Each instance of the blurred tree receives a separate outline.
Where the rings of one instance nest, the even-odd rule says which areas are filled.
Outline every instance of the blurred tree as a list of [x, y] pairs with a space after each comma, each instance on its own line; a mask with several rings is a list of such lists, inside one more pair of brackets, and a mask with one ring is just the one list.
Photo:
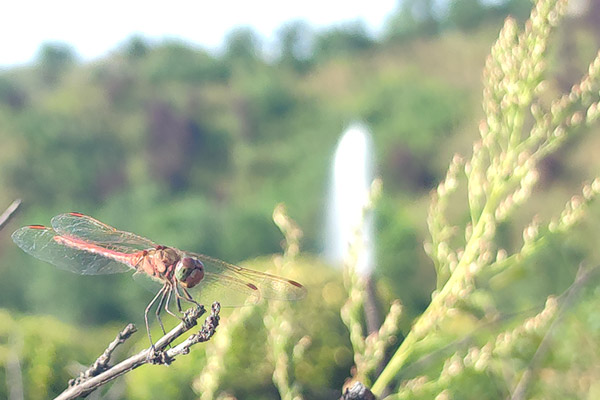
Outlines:
[[126, 158], [124, 154], [126, 150], [121, 141], [107, 126], [111, 126], [104, 120], [109, 117], [100, 113], [81, 113], [76, 117], [68, 114], [62, 115], [46, 110], [36, 109], [24, 113], [18, 120], [16, 129], [20, 134], [16, 147], [19, 157], [12, 158], [4, 166], [4, 172], [11, 187], [24, 198], [27, 203], [42, 203], [47, 207], [64, 202], [68, 204], [96, 202], [123, 185], [126, 179], [124, 170]]
[[440, 171], [436, 172], [435, 168], [439, 153], [437, 145], [452, 134], [463, 115], [467, 100], [463, 93], [444, 82], [425, 78], [417, 73], [409, 73], [403, 76], [382, 77], [372, 84], [362, 100], [361, 114], [373, 129], [378, 157], [383, 160], [380, 171], [387, 185], [400, 190], [429, 190], [432, 183], [439, 179]]
[[0, 76], [0, 103], [4, 104], [8, 106], [14, 111], [22, 110], [29, 102], [28, 96], [26, 90], [22, 86], [22, 85], [15, 80], [4, 76]]
[[384, 35], [387, 40], [405, 40], [420, 36], [429, 36], [437, 34], [444, 30], [451, 28], [458, 28], [464, 30], [471, 30], [486, 21], [495, 20], [501, 21], [509, 15], [520, 20], [527, 18], [531, 9], [531, 0], [501, 0], [492, 2], [477, 0], [458, 0], [439, 2], [431, 0], [407, 0], [399, 3], [399, 7], [388, 20]]
[[170, 40], [165, 42], [151, 50], [146, 56], [147, 60], [140, 68], [152, 83], [176, 80], [188, 83], [211, 82], [221, 82], [225, 80], [229, 77], [229, 67], [220, 60], [216, 59], [205, 51], [195, 49], [183, 42]]
[[386, 30], [385, 37], [389, 40], [402, 40], [411, 38], [420, 35], [430, 36], [439, 33], [440, 23], [434, 9], [434, 0], [407, 0], [399, 3], [399, 7], [388, 20]]
[[240, 64], [243, 66], [249, 66], [255, 64], [261, 60], [262, 42], [261, 38], [257, 32], [251, 27], [238, 27], [229, 32], [225, 38], [225, 52], [224, 57], [226, 62], [234, 64]]
[[399, 208], [397, 201], [387, 196], [378, 202], [376, 216], [376, 229], [379, 238], [376, 242], [377, 276], [385, 282], [394, 283], [390, 285], [391, 297], [400, 299], [410, 315], [417, 315], [425, 309], [429, 301], [430, 294], [433, 287], [434, 269], [430, 267], [422, 267], [429, 264], [420, 244], [417, 226], [419, 222], [410, 210]]
[[595, 32], [597, 38], [600, 38], [600, 2], [591, 0], [588, 0], [589, 8], [588, 12], [586, 14], [587, 19], [590, 26]]
[[387, 159], [385, 164], [389, 166], [390, 175], [388, 177], [393, 182], [401, 187], [410, 189], [412, 191], [422, 191], [432, 189], [437, 179], [433, 170], [433, 167], [427, 155], [411, 150], [408, 146], [401, 143], [396, 143], [388, 150]]
[[[241, 134], [240, 137], [250, 143], [258, 143], [263, 144], [267, 141], [280, 138], [282, 133], [278, 125], [298, 104], [298, 95], [294, 92], [294, 88], [290, 85], [274, 69], [263, 69], [246, 78], [239, 93], [235, 99], [234, 108]], [[277, 125], [277, 129], [272, 129], [273, 125]]]
[[200, 128], [193, 122], [183, 116], [179, 116], [169, 105], [163, 102], [155, 102], [149, 105], [148, 114], [148, 139], [147, 143], [148, 159], [148, 164], [152, 177], [162, 181], [173, 190], [181, 190], [187, 187], [189, 167], [193, 160], [194, 154], [201, 136]]
[[147, 155], [146, 164], [152, 178], [168, 187], [173, 191], [183, 191], [202, 192], [216, 198], [224, 194], [222, 190], [218, 190], [218, 183], [227, 177], [230, 171], [230, 135], [210, 123], [211, 110], [206, 107], [202, 99], [196, 99], [193, 107], [187, 112], [178, 110], [173, 104], [160, 99], [152, 100], [146, 108], [147, 116], [147, 134], [144, 143]]
[[313, 31], [307, 22], [300, 20], [285, 23], [277, 32], [277, 39], [280, 53], [278, 62], [282, 65], [290, 67], [299, 72], [303, 72], [310, 66], [313, 50], [315, 36]]
[[127, 40], [123, 46], [124, 51], [131, 60], [140, 59], [147, 55], [150, 49], [150, 46], [146, 38], [138, 34], [132, 36]]
[[43, 80], [47, 84], [53, 84], [59, 79], [60, 75], [66, 71], [70, 67], [74, 65], [76, 61], [76, 54], [73, 47], [65, 43], [57, 42], [49, 42], [42, 45], [38, 51], [37, 60]]
[[533, 2], [532, 0], [507, 0], [503, 2], [501, 2], [495, 8], [493, 4], [489, 6], [493, 8], [492, 9], [497, 11], [496, 15], [502, 18], [509, 15], [523, 22], [529, 16]]
[[[94, 77], [97, 84], [103, 88], [107, 99], [111, 105], [118, 106], [122, 109], [129, 109], [134, 108], [136, 112], [138, 108], [137, 100], [134, 96], [136, 86], [139, 82], [134, 75], [136, 71], [124, 62], [116, 61], [97, 66]], [[137, 102], [131, 102], [134, 98]]]
[[370, 48], [375, 45], [375, 41], [368, 34], [365, 22], [361, 20], [343, 24], [320, 33], [316, 36], [314, 48], [315, 58], [320, 61], [326, 60], [341, 55], [355, 54], [360, 51]]
[[463, 30], [470, 30], [478, 26], [483, 22], [486, 10], [480, 0], [455, 0], [450, 3], [448, 14], [448, 22], [449, 24]]

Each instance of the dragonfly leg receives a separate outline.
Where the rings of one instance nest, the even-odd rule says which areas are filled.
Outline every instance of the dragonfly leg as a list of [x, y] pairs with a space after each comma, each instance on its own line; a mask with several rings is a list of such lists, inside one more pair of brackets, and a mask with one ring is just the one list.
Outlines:
[[[182, 299], [186, 301], [190, 302], [196, 305], [198, 309], [202, 309], [202, 313], [206, 312], [205, 311], [202, 305], [195, 301], [187, 291], [186, 288], [182, 287], [181, 288], [184, 293], [183, 297], [179, 290], [179, 282], [175, 281], [174, 284], [174, 291], [176, 296], [178, 308], [179, 308], [179, 312], [182, 312], [181, 308], [181, 304], [180, 300]], [[188, 329], [195, 325], [196, 325], [196, 320], [191, 320], [189, 317], [189, 311], [192, 310], [187, 310], [184, 314], [183, 318], [181, 318], [182, 322], [185, 323]]]
[[179, 285], [176, 281], [175, 284], [175, 289], [176, 301], [179, 313], [183, 313], [183, 312], [181, 304], [181, 299], [185, 299], [184, 298], [179, 291]]
[[[203, 306], [201, 304], [194, 300], [190, 293], [189, 293], [185, 287], [181, 287], [182, 290], [184, 294], [183, 297], [179, 291], [179, 287], [177, 283], [176, 282], [175, 288], [176, 286], [176, 294], [178, 301], [182, 299], [191, 303], [192, 303], [198, 307], [199, 307]], [[178, 307], [180, 307], [180, 304], [178, 304]], [[179, 311], [181, 312], [181, 308]]]
[[153, 305], [161, 295], [163, 295], [165, 290], [167, 287], [166, 283], [159, 291], [151, 301], [148, 305], [145, 310], [144, 316], [147, 332], [152, 349], [153, 347], [154, 349], [154, 344], [152, 340], [149, 325], [148, 314], [150, 310]]
[[203, 306], [197, 302], [191, 295], [187, 290], [186, 288], [182, 288], [182, 290], [185, 296], [186, 296], [186, 300], [194, 304], [199, 307]]
[[[164, 291], [156, 308], [155, 314], [157, 319], [159, 322], [163, 335], [167, 333], [166, 332], [160, 314], [163, 305], [167, 304], [170, 298], [170, 294], [172, 290], [170, 287], [169, 289], [168, 289]], [[166, 302], [165, 304], [165, 300], [166, 298]]]
[[176, 301], [179, 313], [183, 313], [181, 304], [180, 297], [176, 296]]
[[172, 293], [177, 289], [173, 289], [173, 287], [172, 285], [169, 291], [167, 300], [164, 306], [164, 310], [169, 314], [183, 321], [183, 318], [179, 316], [172, 312], [169, 308], [169, 306], [171, 299]]

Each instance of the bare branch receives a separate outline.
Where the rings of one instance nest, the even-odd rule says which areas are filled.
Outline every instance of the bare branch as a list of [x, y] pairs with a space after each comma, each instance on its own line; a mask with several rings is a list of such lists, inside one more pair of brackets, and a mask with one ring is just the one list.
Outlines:
[[124, 343], [131, 335], [137, 331], [137, 328], [132, 324], [128, 324], [117, 336], [113, 342], [112, 341], [104, 352], [96, 361], [92, 366], [85, 371], [81, 373], [79, 377], [70, 381], [69, 382], [69, 386], [75, 386], [92, 377], [96, 376], [109, 369], [109, 364], [110, 358], [118, 345]]
[[13, 215], [17, 210], [21, 204], [21, 199], [16, 199], [18, 200], [13, 201], [9, 206], [0, 216], [0, 230], [4, 227]]
[[188, 354], [190, 347], [195, 344], [208, 341], [213, 336], [218, 325], [220, 318], [219, 314], [220, 310], [220, 304], [216, 301], [212, 306], [211, 314], [208, 316], [199, 332], [191, 336], [180, 344], [170, 349], [164, 353], [164, 363], [168, 364], [173, 361], [178, 354]]
[[144, 350], [111, 367], [108, 366], [109, 359], [116, 347], [130, 337], [135, 331], [135, 327], [131, 324], [126, 327], [108, 347], [105, 351], [88, 370], [83, 373], [76, 379], [71, 380], [67, 389], [54, 399], [61, 400], [73, 399], [87, 395], [101, 386], [147, 363], [156, 364], [169, 364], [174, 361], [176, 356], [182, 354], [188, 354], [190, 347], [197, 343], [204, 342], [210, 339], [214, 333], [219, 322], [220, 303], [216, 302], [212, 306], [211, 313], [198, 333], [192, 335], [182, 343], [166, 351], [165, 350], [172, 342], [197, 324], [197, 319], [206, 312], [203, 306], [192, 309], [186, 311], [182, 322], [156, 342], [155, 346]]
[[9, 337], [10, 342], [6, 356], [5, 372], [6, 378], [6, 384], [8, 391], [8, 400], [24, 400], [23, 374], [22, 369], [21, 354], [24, 344], [24, 340], [22, 334], [16, 332]]

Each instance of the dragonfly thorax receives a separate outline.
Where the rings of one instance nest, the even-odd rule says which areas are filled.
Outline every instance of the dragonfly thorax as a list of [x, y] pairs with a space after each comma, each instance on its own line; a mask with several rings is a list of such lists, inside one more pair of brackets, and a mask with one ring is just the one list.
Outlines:
[[204, 266], [201, 261], [195, 258], [191, 257], [182, 257], [177, 264], [175, 268], [175, 277], [181, 284], [183, 286], [187, 288], [192, 288], [198, 284], [204, 277]]
[[180, 256], [177, 250], [163, 246], [157, 246], [157, 249], [140, 251], [140, 261], [137, 262], [136, 268], [141, 269], [149, 275], [158, 277], [169, 278], [172, 274], [175, 265], [180, 260]]

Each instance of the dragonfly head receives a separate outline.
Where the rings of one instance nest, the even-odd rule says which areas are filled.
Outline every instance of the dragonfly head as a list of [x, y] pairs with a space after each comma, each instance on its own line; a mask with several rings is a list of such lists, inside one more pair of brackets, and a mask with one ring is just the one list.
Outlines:
[[204, 266], [201, 261], [195, 258], [191, 257], [182, 257], [176, 265], [175, 270], [175, 278], [186, 288], [191, 288], [197, 285], [204, 277]]

